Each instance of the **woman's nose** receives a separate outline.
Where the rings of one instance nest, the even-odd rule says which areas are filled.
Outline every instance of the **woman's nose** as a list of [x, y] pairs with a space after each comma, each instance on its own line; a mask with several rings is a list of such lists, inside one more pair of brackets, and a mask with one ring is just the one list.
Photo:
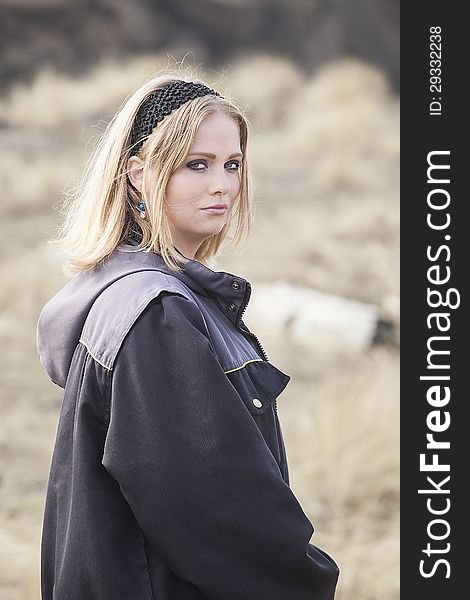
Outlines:
[[210, 190], [211, 194], [220, 193], [224, 195], [230, 191], [231, 186], [229, 178], [229, 175], [224, 168], [222, 172], [218, 170], [215, 172], [210, 185]]

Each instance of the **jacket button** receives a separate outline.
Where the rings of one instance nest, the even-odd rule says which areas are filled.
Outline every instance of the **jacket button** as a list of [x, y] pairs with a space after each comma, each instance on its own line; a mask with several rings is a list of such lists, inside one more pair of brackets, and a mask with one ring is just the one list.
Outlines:
[[261, 408], [262, 406], [262, 404], [259, 399], [255, 398], [252, 401], [255, 407], [257, 408]]
[[229, 305], [229, 308], [232, 312], [235, 311], [236, 308], [235, 303], [234, 305], [233, 303]]
[[238, 289], [240, 288], [240, 284], [236, 281], [234, 281], [236, 280], [232, 281], [232, 285], [233, 289]]

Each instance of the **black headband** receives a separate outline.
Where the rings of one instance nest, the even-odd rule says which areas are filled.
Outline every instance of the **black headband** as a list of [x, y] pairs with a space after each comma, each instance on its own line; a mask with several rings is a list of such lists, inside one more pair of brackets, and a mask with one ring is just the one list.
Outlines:
[[179, 81], [165, 86], [148, 96], [141, 105], [136, 116], [131, 132], [130, 141], [132, 147], [135, 154], [139, 150], [145, 140], [151, 133], [155, 126], [174, 110], [190, 100], [207, 95], [213, 95], [222, 97], [219, 93], [209, 88], [203, 84], [183, 81]]

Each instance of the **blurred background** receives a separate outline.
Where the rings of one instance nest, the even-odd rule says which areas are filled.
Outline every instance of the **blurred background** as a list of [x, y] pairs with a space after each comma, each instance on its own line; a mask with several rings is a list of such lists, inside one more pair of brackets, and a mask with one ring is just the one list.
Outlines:
[[243, 249], [224, 248], [212, 267], [246, 277], [254, 289], [244, 322], [258, 335], [272, 363], [292, 378], [277, 402], [290, 464], [291, 486], [316, 529], [311, 542], [330, 552], [341, 566], [337, 600], [390, 600], [399, 598], [399, 406], [398, 401], [399, 287], [399, 4], [398, 0], [105, 0], [0, 0], [0, 176], [4, 192], [0, 207], [0, 411], [0, 599], [25, 600], [39, 598], [39, 549], [44, 498], [62, 391], [48, 380], [38, 361], [35, 344], [36, 324], [40, 309], [65, 282], [59, 258], [47, 243], [61, 219], [60, 204], [64, 191], [78, 184], [92, 145], [127, 94], [160, 69], [177, 67], [181, 61], [197, 68], [220, 93], [240, 98], [252, 123], [250, 157], [254, 180], [256, 219], [254, 232]]

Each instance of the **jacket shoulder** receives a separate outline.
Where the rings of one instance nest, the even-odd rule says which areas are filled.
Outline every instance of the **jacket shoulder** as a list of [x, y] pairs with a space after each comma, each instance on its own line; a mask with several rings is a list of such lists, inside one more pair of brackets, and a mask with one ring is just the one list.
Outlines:
[[96, 299], [89, 312], [82, 330], [79, 342], [85, 346], [92, 357], [107, 370], [112, 370], [117, 355], [124, 339], [137, 319], [149, 304], [164, 292], [180, 295], [193, 302], [192, 294], [186, 285], [177, 278], [166, 274], [160, 271], [150, 270], [132, 273], [124, 276], [105, 289]]

